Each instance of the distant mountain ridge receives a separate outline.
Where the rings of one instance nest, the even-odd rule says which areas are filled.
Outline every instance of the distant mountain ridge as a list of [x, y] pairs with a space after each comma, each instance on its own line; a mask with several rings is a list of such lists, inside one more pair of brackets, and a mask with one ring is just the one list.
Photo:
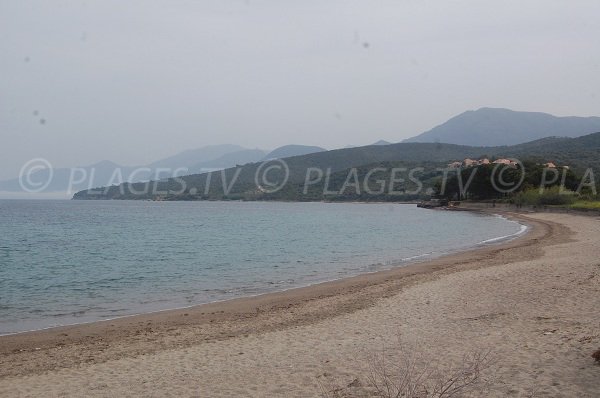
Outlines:
[[[290, 165], [330, 167], [334, 170], [381, 161], [394, 161], [402, 159], [414, 162], [457, 160], [461, 155], [466, 157], [506, 153], [512, 155], [541, 153], [539, 148], [544, 148], [545, 154], [568, 160], [572, 157], [572, 152], [564, 157], [556, 143], [566, 137], [578, 137], [589, 133], [600, 132], [600, 117], [558, 117], [543, 113], [531, 112], [518, 112], [506, 109], [492, 108], [482, 108], [475, 111], [467, 111], [424, 133], [396, 144], [381, 140], [369, 145], [328, 151], [323, 147], [300, 145], [285, 145], [268, 153], [260, 149], [249, 149], [236, 145], [214, 145], [185, 151], [140, 167], [123, 167], [107, 161], [75, 169], [66, 168], [54, 170], [54, 177], [45, 192], [51, 192], [72, 190], [77, 191], [96, 187], [113, 185], [122, 182], [140, 182], [187, 175], [193, 176], [215, 170], [230, 169], [267, 160], [285, 158]], [[0, 181], [0, 191], [21, 192], [22, 188], [18, 177], [10, 180]], [[574, 150], [585, 159], [593, 162], [597, 152], [586, 152], [586, 148], [579, 146]], [[46, 181], [49, 172], [42, 170], [32, 174], [31, 181]], [[434, 144], [427, 146], [415, 145], [420, 142]], [[566, 146], [576, 145], [570, 141], [563, 141]], [[94, 178], [79, 178], [86, 175]], [[447, 144], [463, 146], [459, 148]], [[556, 135], [560, 138], [548, 138]], [[522, 144], [517, 148], [512, 146]]]
[[294, 156], [298, 156], [327, 151], [325, 148], [320, 147], [316, 146], [294, 145], [285, 145], [274, 150], [270, 152], [265, 156], [264, 156], [263, 160], [278, 159], [290, 157]]
[[452, 144], [478, 146], [492, 146], [515, 145], [551, 136], [570, 137], [577, 137], [600, 131], [600, 117], [558, 117], [550, 114], [538, 112], [523, 112], [500, 108], [481, 108], [462, 113], [437, 126], [430, 130], [411, 138], [405, 140], [402, 142], [438, 142]]
[[393, 143], [383, 140], [378, 140], [378, 141], [370, 145], [389, 145]]
[[267, 152], [259, 149], [244, 149], [231, 153], [227, 153], [215, 159], [213, 159], [196, 163], [189, 168], [190, 173], [195, 173], [203, 171], [206, 169], [222, 169], [259, 161], [264, 157]]
[[[158, 160], [146, 165], [132, 166], [123, 166], [108, 160], [104, 160], [91, 165], [68, 168], [55, 168], [50, 175], [49, 170], [41, 170], [31, 173], [30, 180], [34, 183], [42, 183], [51, 180], [43, 192], [58, 192], [75, 191], [125, 182], [139, 182], [176, 176], [200, 173], [217, 169], [223, 169], [260, 161], [267, 152], [259, 149], [247, 149], [237, 145], [226, 144], [224, 145], [212, 145], [183, 151], [174, 155]], [[12, 179], [0, 181], [0, 192], [24, 192], [18, 177]]]
[[220, 158], [225, 155], [240, 151], [246, 150], [247, 149], [238, 145], [225, 144], [221, 145], [210, 145], [199, 148], [186, 150], [163, 159], [158, 160], [147, 165], [149, 168], [170, 168], [174, 169], [182, 167], [190, 167], [200, 162], [208, 162]]
[[[43, 192], [74, 192], [95, 187], [119, 184], [123, 182], [140, 182], [177, 176], [197, 174], [220, 169], [225, 169], [268, 159], [302, 155], [324, 151], [324, 148], [314, 146], [292, 145], [283, 146], [270, 152], [260, 149], [248, 149], [238, 145], [225, 144], [223, 145], [212, 145], [183, 151], [174, 155], [155, 161], [146, 165], [132, 166], [123, 166], [108, 160], [104, 160], [91, 165], [68, 168], [57, 168], [53, 170], [51, 175], [48, 170], [41, 170], [33, 172], [29, 179], [35, 183], [42, 183], [51, 180]], [[0, 192], [24, 192], [18, 177], [12, 179], [0, 181]]]
[[[278, 171], [286, 182], [286, 186], [274, 193], [264, 192], [257, 188], [256, 179], [262, 163], [251, 163], [243, 166], [226, 169], [219, 173], [219, 178], [211, 178], [209, 173], [191, 175], [159, 182], [157, 186], [159, 191], [167, 193], [161, 200], [221, 200], [225, 199], [248, 200], [325, 200], [325, 191], [317, 189], [317, 195], [305, 196], [303, 185], [307, 179], [308, 171], [316, 169], [333, 173], [332, 178], [342, 184], [347, 177], [349, 169], [358, 169], [360, 174], [370, 169], [384, 167], [421, 168], [426, 167], [429, 180], [446, 167], [448, 163], [467, 158], [478, 159], [484, 157], [492, 159], [503, 158], [514, 158], [541, 163], [548, 162], [569, 166], [574, 172], [581, 174], [588, 168], [593, 168], [595, 175], [600, 175], [600, 132], [576, 138], [550, 137], [527, 143], [510, 146], [489, 146], [485, 147], [438, 143], [400, 143], [388, 145], [372, 145], [353, 148], [333, 150], [286, 158], [286, 171]], [[82, 191], [75, 194], [73, 199], [157, 199], [153, 191], [148, 189], [150, 184], [139, 183], [134, 185], [124, 184], [119, 187], [108, 187], [104, 190], [93, 192]], [[398, 200], [398, 197], [388, 196], [385, 200]], [[226, 187], [222, 181], [234, 182]], [[269, 179], [278, 174], [275, 170]]]

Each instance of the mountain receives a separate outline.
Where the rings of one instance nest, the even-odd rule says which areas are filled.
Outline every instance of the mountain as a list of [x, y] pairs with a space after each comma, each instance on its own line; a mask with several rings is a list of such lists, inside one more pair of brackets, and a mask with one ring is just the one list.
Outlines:
[[[167, 169], [173, 172], [177, 171], [176, 175], [186, 175], [204, 172], [217, 169], [222, 169], [253, 162], [257, 162], [263, 159], [267, 151], [259, 149], [249, 149], [236, 145], [224, 144], [226, 145], [213, 145], [184, 151], [177, 154], [154, 162], [142, 167], [151, 169], [153, 173], [157, 169]], [[136, 178], [136, 181], [142, 181], [147, 180], [147, 178]], [[147, 175], [140, 171], [139, 177], [144, 177]], [[168, 171], [160, 175], [168, 174]]]
[[576, 137], [600, 131], [600, 117], [557, 117], [549, 114], [536, 112], [521, 112], [498, 108], [482, 108], [477, 110], [465, 112], [432, 129], [421, 134], [403, 141], [404, 142], [440, 142], [453, 144], [479, 146], [490, 146], [513, 145], [523, 143], [550, 136]]
[[236, 166], [237, 165], [243, 165], [249, 163], [261, 161], [268, 152], [258, 149], [245, 149], [225, 154], [215, 159], [199, 162], [191, 166], [189, 170], [190, 174], [204, 171], [207, 169], [223, 169]]
[[[18, 177], [0, 182], [0, 192], [24, 192], [28, 190], [36, 191], [42, 187], [41, 192], [75, 192], [96, 187], [118, 184], [125, 182], [139, 182], [177, 176], [193, 174], [218, 169], [222, 169], [259, 161], [265, 156], [266, 151], [258, 149], [248, 149], [235, 145], [214, 145], [191, 150], [187, 150], [166, 158], [158, 160], [147, 165], [135, 166], [122, 166], [107, 160], [90, 165], [71, 168], [62, 168], [54, 169], [51, 175], [49, 170], [41, 170], [33, 172], [29, 177], [31, 184], [26, 181], [23, 187]], [[43, 187], [48, 180], [47, 187]]]
[[190, 168], [200, 162], [208, 163], [213, 160], [218, 159], [227, 154], [240, 151], [247, 149], [237, 145], [224, 144], [226, 145], [213, 145], [184, 151], [172, 156], [151, 163], [146, 167], [155, 168], [168, 168], [172, 169], [183, 168]]
[[[421, 167], [430, 187], [434, 179], [439, 177], [449, 162], [471, 158], [487, 157], [492, 159], [509, 157], [541, 163], [550, 162], [570, 166], [571, 170], [581, 175], [588, 168], [592, 168], [595, 175], [600, 175], [600, 132], [577, 138], [551, 137], [519, 145], [481, 147], [436, 143], [400, 143], [381, 146], [373, 145], [355, 148], [341, 149], [284, 158], [287, 168], [271, 169], [268, 178], [262, 180], [271, 182], [281, 180], [286, 183], [279, 191], [271, 192], [256, 183], [261, 180], [260, 173], [270, 169], [263, 168], [261, 163], [252, 163], [219, 171], [215, 177], [211, 173], [197, 174], [162, 181], [152, 188], [153, 184], [142, 183], [134, 184], [124, 184], [118, 187], [111, 187], [101, 192], [77, 192], [74, 199], [154, 199], [158, 196], [170, 200], [227, 199], [264, 200], [268, 199], [291, 200], [336, 200], [326, 194], [327, 178], [323, 178], [312, 187], [308, 195], [303, 191], [304, 183], [320, 176], [331, 175], [332, 186], [343, 186], [352, 169], [357, 169], [358, 178], [376, 178], [377, 174], [382, 174], [388, 182], [399, 177], [389, 173], [390, 167], [410, 168]], [[384, 167], [389, 171], [370, 175], [368, 171]], [[358, 198], [354, 196], [342, 197], [354, 200], [372, 200], [372, 196]], [[398, 200], [398, 196], [388, 195], [377, 200]], [[407, 181], [411, 177], [401, 176]]]
[[376, 142], [370, 145], [389, 145], [393, 143], [384, 140], [380, 140]]
[[0, 181], [0, 191], [9, 192], [36, 192], [40, 191], [47, 192], [74, 192], [99, 186], [119, 184], [125, 181], [129, 181], [130, 176], [136, 177], [133, 181], [145, 181], [155, 177], [148, 168], [134, 173], [137, 168], [133, 167], [123, 167], [109, 161], [103, 161], [90, 165], [81, 167], [69, 168], [61, 168], [53, 169], [52, 173], [47, 169], [39, 170], [31, 173], [28, 178], [24, 178], [21, 182], [19, 178], [2, 181]]
[[314, 153], [326, 151], [326, 149], [319, 147], [315, 146], [293, 145], [285, 145], [274, 150], [267, 154], [262, 160], [278, 159], [309, 154]]

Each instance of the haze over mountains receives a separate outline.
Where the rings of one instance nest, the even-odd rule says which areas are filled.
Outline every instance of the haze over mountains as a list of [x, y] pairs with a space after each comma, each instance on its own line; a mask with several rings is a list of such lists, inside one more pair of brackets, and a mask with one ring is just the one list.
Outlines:
[[316, 146], [290, 145], [286, 145], [278, 148], [272, 151], [265, 156], [262, 160], [276, 159], [304, 155], [312, 153], [322, 152], [327, 151], [326, 149]]
[[[327, 150], [321, 147], [298, 145], [287, 145], [269, 152], [261, 149], [249, 149], [236, 145], [224, 144], [226, 145], [213, 145], [184, 151], [172, 156], [158, 160], [147, 165], [133, 166], [122, 166], [107, 160], [90, 165], [79, 167], [54, 169], [50, 177], [50, 170], [41, 170], [32, 173], [29, 179], [35, 183], [51, 180], [44, 192], [71, 192], [101, 186], [117, 184], [124, 182], [136, 182], [161, 179], [170, 177], [194, 174], [228, 168], [269, 159], [303, 155]], [[21, 192], [22, 188], [18, 177], [0, 182], [0, 191], [11, 192]]]
[[405, 140], [402, 142], [437, 142], [464, 145], [479, 146], [490, 146], [513, 145], [531, 141], [550, 136], [571, 137], [576, 137], [600, 131], [600, 117], [557, 117], [549, 114], [537, 112], [522, 112], [499, 108], [481, 108], [474, 111], [467, 111], [430, 130], [411, 138]]
[[[380, 140], [368, 146], [360, 147], [350, 147], [332, 151], [316, 146], [286, 145], [269, 152], [261, 149], [250, 149], [235, 145], [215, 145], [187, 150], [172, 156], [141, 166], [120, 166], [108, 160], [84, 167], [56, 169], [50, 183], [44, 191], [49, 192], [68, 191], [72, 192], [102, 186], [114, 185], [123, 182], [136, 182], [162, 179], [177, 176], [190, 175], [230, 168], [271, 159], [320, 154], [319, 158], [338, 159], [341, 153], [351, 153], [356, 165], [362, 164], [359, 159], [376, 161], [377, 157], [368, 155], [375, 153], [372, 148], [396, 145], [384, 140]], [[467, 111], [428, 131], [403, 141], [403, 143], [441, 143], [463, 145], [474, 147], [496, 147], [532, 142], [524, 147], [543, 145], [544, 141], [534, 141], [542, 138], [554, 136], [565, 137], [576, 137], [600, 131], [600, 117], [559, 117], [539, 112], [519, 112], [506, 109], [490, 108], [482, 108], [475, 111]], [[0, 182], [0, 191], [9, 192], [20, 192], [22, 189], [18, 178]], [[31, 174], [31, 181], [45, 181], [48, 177], [49, 170], [41, 170]], [[431, 153], [431, 162], [439, 158], [439, 153]], [[380, 160], [403, 160], [390, 158], [389, 154]], [[407, 153], [391, 151], [399, 155], [406, 156]], [[485, 153], [485, 148], [481, 148], [481, 154]], [[422, 155], [419, 159], [426, 160]]]
[[378, 140], [378, 141], [372, 144], [373, 145], [388, 145], [392, 144], [391, 142], [383, 140]]
[[[552, 162], [562, 166], [567, 166], [575, 173], [583, 175], [586, 169], [592, 169], [595, 175], [600, 175], [600, 132], [576, 138], [551, 137], [512, 146], [490, 146], [486, 147], [436, 143], [400, 143], [388, 145], [377, 145], [328, 151], [286, 158], [287, 172], [274, 170], [270, 178], [286, 181], [281, 190], [270, 192], [257, 187], [255, 178], [263, 163], [253, 163], [221, 171], [213, 179], [209, 173], [191, 175], [175, 179], [164, 180], [156, 184], [139, 183], [108, 187], [92, 191], [82, 191], [75, 194], [74, 199], [105, 199], [220, 200], [224, 199], [247, 200], [361, 200], [360, 196], [331, 194], [330, 188], [344, 186], [353, 169], [358, 183], [350, 188], [350, 192], [361, 184], [362, 179], [370, 175], [370, 169], [378, 172], [370, 177], [377, 180], [388, 181], [398, 177], [390, 174], [393, 167], [414, 170], [419, 169], [424, 181], [431, 187], [434, 179], [439, 177], [450, 162], [467, 158], [514, 158], [537, 164]], [[310, 185], [311, 191], [307, 194], [305, 182], [314, 177], [308, 171], [316, 169], [326, 171], [330, 178], [317, 178], [319, 185]], [[400, 195], [366, 196], [364, 200], [398, 200], [401, 196]], [[405, 182], [409, 182], [409, 177], [403, 176]]]
[[154, 162], [149, 164], [147, 167], [154, 168], [190, 167], [200, 162], [208, 162], [220, 158], [225, 155], [245, 150], [247, 149], [237, 145], [223, 144], [225, 145], [212, 145], [194, 149], [187, 150], [166, 158]]

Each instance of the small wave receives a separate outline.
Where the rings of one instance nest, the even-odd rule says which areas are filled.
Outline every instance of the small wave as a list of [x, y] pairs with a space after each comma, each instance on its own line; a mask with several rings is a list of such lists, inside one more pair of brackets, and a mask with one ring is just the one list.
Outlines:
[[520, 224], [520, 228], [519, 231], [513, 234], [497, 237], [485, 240], [478, 243], [478, 245], [492, 244], [513, 239], [521, 235], [527, 231], [528, 227], [525, 225]]
[[414, 260], [425, 257], [429, 256], [433, 253], [426, 253], [422, 254], [408, 257], [401, 259], [401, 262], [413, 261]]
[[73, 317], [75, 318], [80, 317], [86, 314], [87, 310], [78, 310], [80, 311], [67, 312], [51, 313], [47, 314], [48, 317], [57, 318], [69, 317]]

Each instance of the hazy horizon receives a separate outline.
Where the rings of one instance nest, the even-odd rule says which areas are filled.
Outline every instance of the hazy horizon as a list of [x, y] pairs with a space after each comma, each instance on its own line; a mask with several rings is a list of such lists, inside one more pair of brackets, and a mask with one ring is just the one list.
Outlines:
[[0, 2], [0, 136], [3, 151], [0, 160], [0, 180], [15, 177], [26, 160], [43, 156], [56, 167], [83, 166], [107, 159], [122, 165], [141, 165], [189, 149], [218, 144], [235, 144], [250, 148], [272, 149], [285, 144], [315, 145], [330, 149], [369, 144], [379, 140], [397, 142], [421, 133], [466, 110], [490, 107], [551, 113], [557, 116], [599, 116], [600, 56], [595, 38], [600, 37], [596, 16], [600, 14], [600, 3], [558, 1], [504, 2], [491, 5], [472, 1], [447, 3], [342, 1], [289, 3], [261, 1], [147, 2], [63, 2]]

